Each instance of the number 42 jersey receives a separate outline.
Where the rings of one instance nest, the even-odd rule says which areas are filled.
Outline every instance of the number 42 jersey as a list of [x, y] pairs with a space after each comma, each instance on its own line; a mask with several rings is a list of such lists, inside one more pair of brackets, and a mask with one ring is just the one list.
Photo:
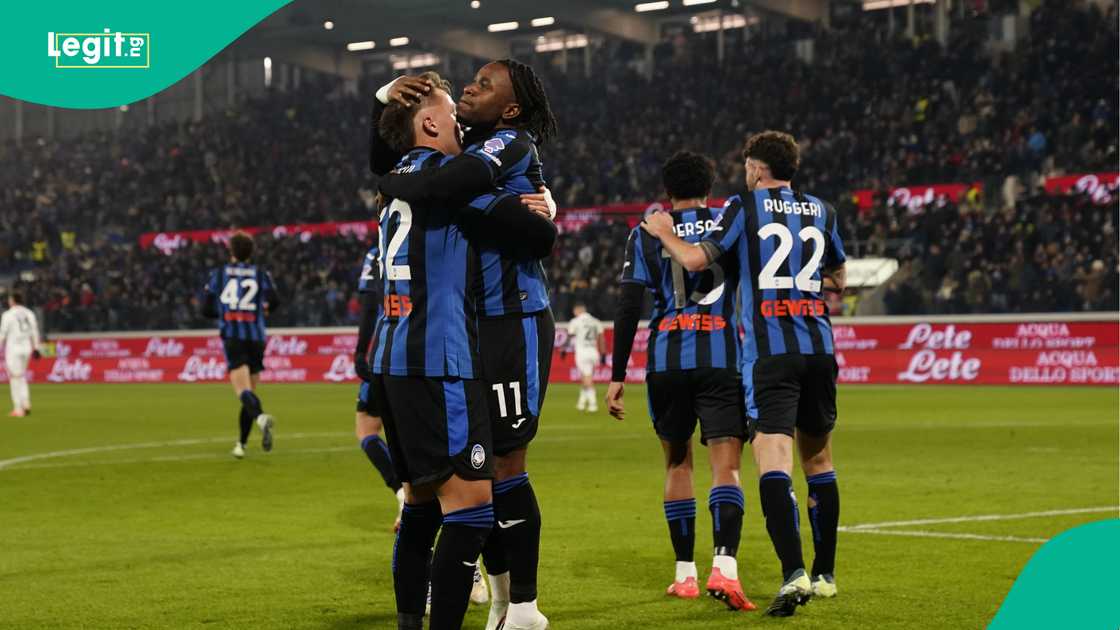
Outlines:
[[204, 291], [215, 298], [218, 310], [220, 337], [227, 339], [239, 339], [251, 341], [264, 342], [266, 337], [265, 310], [275, 292], [275, 285], [270, 274], [250, 263], [232, 262], [212, 271]]
[[[691, 273], [671, 259], [658, 240], [637, 226], [629, 235], [621, 282], [642, 284], [653, 293], [654, 301], [647, 355], [647, 370], [651, 372], [684, 369], [709, 368], [738, 368], [740, 341], [734, 314], [734, 297], [738, 282], [738, 265], [733, 255], [724, 255], [703, 272]], [[671, 211], [675, 232], [682, 239], [696, 244], [718, 224], [719, 209], [695, 208]]]
[[759, 358], [785, 354], [833, 354], [833, 339], [827, 304], [823, 298], [821, 269], [834, 269], [845, 262], [845, 254], [837, 226], [837, 216], [833, 208], [818, 198], [783, 187], [754, 190], [728, 198], [719, 222], [702, 241], [702, 245], [723, 256], [734, 255], [740, 275], [740, 313], [744, 329], [743, 362], [752, 363]]

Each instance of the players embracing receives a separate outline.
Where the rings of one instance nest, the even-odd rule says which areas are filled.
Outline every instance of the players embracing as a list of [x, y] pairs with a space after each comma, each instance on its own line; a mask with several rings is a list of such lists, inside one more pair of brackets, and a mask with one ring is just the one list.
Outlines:
[[[509, 59], [485, 65], [465, 89], [458, 105], [458, 120], [471, 126], [467, 148], [460, 153], [457, 137], [443, 136], [428, 124], [434, 101], [456, 115], [445, 85], [432, 75], [401, 78], [380, 90], [373, 114], [377, 125], [371, 140], [371, 165], [375, 172], [410, 146], [438, 143], [441, 156], [420, 158], [413, 149], [380, 183], [381, 193], [393, 200], [381, 217], [381, 244], [385, 287], [384, 310], [374, 337], [373, 372], [383, 374], [386, 429], [393, 455], [408, 495], [397, 544], [395, 571], [401, 629], [422, 623], [422, 598], [418, 601], [416, 573], [427, 574], [426, 547], [439, 525], [435, 511], [424, 506], [416, 485], [439, 486], [435, 494], [444, 504], [447, 484], [467, 490], [473, 499], [443, 505], [443, 530], [432, 564], [432, 627], [459, 627], [471, 581], [460, 573], [479, 555], [473, 543], [486, 541], [484, 553], [493, 595], [488, 627], [544, 629], [549, 622], [536, 608], [536, 572], [539, 553], [540, 512], [524, 466], [527, 444], [534, 437], [548, 379], [554, 334], [547, 287], [540, 259], [548, 255], [556, 235], [550, 212], [536, 144], [555, 133], [555, 123], [539, 80], [528, 67]], [[419, 331], [398, 322], [422, 312], [418, 299], [461, 294], [464, 314], [461, 324], [432, 335], [431, 322], [461, 308], [441, 297], [439, 310], [428, 309], [427, 351], [461, 337], [464, 345], [454, 354], [459, 362], [470, 356], [470, 396], [445, 410], [468, 414], [465, 445], [477, 439], [466, 461], [470, 469], [446, 465], [419, 475], [414, 462], [434, 461], [435, 455], [411, 452], [445, 442], [443, 459], [461, 460], [461, 432], [432, 426], [409, 435], [422, 420], [395, 417], [434, 392], [407, 391], [391, 368], [393, 357], [425, 344], [395, 340], [403, 332], [411, 341]], [[418, 213], [443, 212], [446, 219], [440, 226], [465, 242], [465, 250], [446, 251], [447, 241], [400, 239], [402, 228], [418, 233]], [[469, 508], [476, 535], [458, 546], [451, 564], [439, 560], [450, 526], [459, 529], [448, 506]], [[419, 270], [406, 273], [410, 294], [403, 293], [402, 277], [394, 272], [404, 241], [409, 250], [430, 250]], [[453, 275], [454, 287], [414, 294], [420, 280], [445, 282]], [[405, 118], [412, 126], [411, 144], [394, 131]], [[533, 214], [521, 207], [523, 197], [540, 212]], [[438, 241], [445, 252], [431, 251]], [[435, 256], [451, 259], [437, 264]]]
[[[768, 532], [782, 566], [783, 583], [766, 613], [786, 617], [814, 596], [835, 596], [834, 566], [839, 508], [839, 498], [829, 439], [836, 420], [836, 367], [832, 330], [823, 291], [843, 291], [845, 284], [845, 257], [834, 208], [817, 197], [790, 188], [800, 162], [799, 148], [791, 135], [768, 130], [750, 137], [744, 150], [747, 191], [729, 198], [719, 221], [698, 244], [678, 237], [671, 214], [662, 212], [648, 216], [642, 226], [679, 265], [691, 272], [699, 272], [729, 259], [740, 274], [739, 311], [744, 332], [741, 366], [748, 422], [754, 435], [751, 445], [758, 469], [760, 498]], [[799, 535], [799, 513], [791, 479], [795, 441], [808, 484], [809, 516], [815, 551], [811, 575], [806, 574]]]

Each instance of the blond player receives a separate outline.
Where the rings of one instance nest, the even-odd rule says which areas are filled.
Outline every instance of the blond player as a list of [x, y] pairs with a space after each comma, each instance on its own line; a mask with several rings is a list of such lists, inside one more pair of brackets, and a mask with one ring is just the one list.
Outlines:
[[37, 321], [34, 313], [23, 305], [23, 298], [21, 293], [14, 291], [9, 294], [9, 308], [0, 318], [0, 343], [5, 349], [5, 360], [10, 386], [13, 409], [8, 416], [15, 417], [23, 417], [31, 413], [31, 403], [28, 383], [26, 376], [27, 369], [30, 359], [39, 357], [40, 338]]
[[576, 366], [580, 374], [582, 386], [576, 410], [593, 412], [597, 412], [597, 398], [594, 386], [594, 371], [606, 355], [606, 348], [603, 324], [588, 312], [584, 304], [578, 302], [573, 309], [573, 318], [568, 325], [568, 331], [574, 351]]

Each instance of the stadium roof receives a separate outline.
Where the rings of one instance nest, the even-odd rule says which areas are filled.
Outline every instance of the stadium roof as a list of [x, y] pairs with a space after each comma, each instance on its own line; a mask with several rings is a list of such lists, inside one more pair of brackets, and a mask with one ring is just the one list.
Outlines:
[[[475, 9], [469, 0], [296, 0], [269, 17], [239, 40], [238, 49], [256, 52], [271, 50], [276, 54], [333, 57], [335, 67], [356, 63], [337, 58], [347, 53], [347, 43], [373, 42], [372, 47], [356, 54], [373, 54], [395, 49], [405, 53], [410, 48], [440, 48], [480, 58], [494, 58], [509, 55], [510, 40], [535, 36], [560, 29], [577, 32], [592, 32], [640, 43], [653, 44], [660, 39], [660, 21], [680, 15], [720, 9], [740, 13], [747, 7], [809, 19], [820, 18], [828, 6], [828, 0], [662, 0], [656, 10], [638, 11], [635, 0], [479, 0]], [[550, 18], [554, 21], [542, 20], [534, 26], [533, 19]], [[493, 30], [502, 23], [510, 30]]]

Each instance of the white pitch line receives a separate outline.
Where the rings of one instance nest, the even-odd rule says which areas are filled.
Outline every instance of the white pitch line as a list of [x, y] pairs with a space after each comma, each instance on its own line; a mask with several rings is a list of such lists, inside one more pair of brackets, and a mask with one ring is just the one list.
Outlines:
[[[201, 454], [177, 455], [121, 460], [87, 461], [25, 465], [42, 460], [108, 452], [209, 444], [227, 442], [229, 437], [220, 438], [196, 438], [159, 442], [150, 442], [92, 447], [54, 451], [17, 457], [0, 461], [0, 470], [9, 469], [27, 470], [32, 469], [61, 468], [97, 465], [127, 464], [216, 459], [224, 459], [229, 456], [209, 453]], [[633, 439], [631, 435], [610, 434], [597, 436], [591, 435], [580, 436], [570, 435], [546, 436], [539, 437], [534, 441], [547, 443], [579, 441], [593, 439], [597, 441], [608, 440]], [[303, 433], [281, 434], [282, 439], [331, 438], [353, 436], [348, 432], [324, 432], [322, 433]], [[338, 452], [353, 450], [355, 446], [341, 446], [316, 449], [283, 450], [284, 453], [317, 453]]]
[[1000, 536], [963, 533], [939, 532], [919, 530], [890, 530], [863, 528], [857, 529], [839, 527], [839, 531], [846, 533], [875, 534], [885, 535], [919, 537], [992, 541], [1019, 542], [1039, 544], [1047, 542], [1048, 538], [1032, 538], [1012, 536]]
[[861, 524], [841, 527], [840, 531], [857, 531], [871, 529], [880, 529], [890, 527], [902, 527], [920, 525], [991, 521], [1013, 520], [1040, 517], [1109, 512], [1116, 514], [1120, 510], [1119, 506], [1098, 507], [1043, 511], [1013, 514], [991, 515], [981, 515], [901, 521]]
[[[54, 451], [0, 460], [0, 470], [16, 465], [39, 460], [105, 452], [154, 448], [160, 448], [172, 446], [184, 446], [215, 443], [228, 441], [228, 437], [221, 438], [198, 438], [156, 442], [113, 445]], [[328, 433], [302, 433], [284, 434], [283, 439], [295, 439], [349, 436], [354, 434], [347, 432], [332, 432]]]
[[[21, 471], [28, 470], [115, 465], [122, 465], [167, 462], [196, 461], [207, 460], [233, 460], [229, 453], [208, 453], [189, 455], [163, 456], [150, 458], [142, 458], [119, 460], [88, 461], [76, 462], [61, 462], [23, 465], [13, 469]], [[349, 451], [356, 450], [354, 446], [340, 446], [335, 447], [300, 449], [288, 449], [270, 454], [266, 457], [275, 457], [296, 454], [316, 454]]]

